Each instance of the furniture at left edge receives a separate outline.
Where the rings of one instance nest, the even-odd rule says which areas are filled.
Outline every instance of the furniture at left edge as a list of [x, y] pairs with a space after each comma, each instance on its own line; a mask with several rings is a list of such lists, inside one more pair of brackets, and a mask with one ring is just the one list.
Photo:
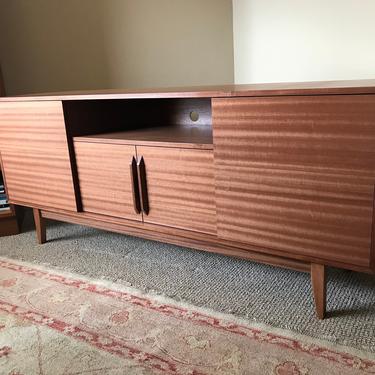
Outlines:
[[[1, 209], [0, 210], [0, 237], [5, 236], [19, 234], [19, 224], [16, 213], [16, 207], [10, 203], [9, 207], [1, 207], [4, 205], [0, 204]], [[1, 66], [0, 69], [0, 96], [5, 96], [5, 92], [4, 83], [2, 77]], [[3, 179], [1, 163], [1, 157], [0, 159], [0, 181], [1, 181], [0, 185], [3, 186]], [[4, 195], [2, 186], [0, 192], [3, 198]], [[1, 155], [1, 149], [0, 151], [0, 157]], [[6, 194], [6, 189], [5, 192]]]

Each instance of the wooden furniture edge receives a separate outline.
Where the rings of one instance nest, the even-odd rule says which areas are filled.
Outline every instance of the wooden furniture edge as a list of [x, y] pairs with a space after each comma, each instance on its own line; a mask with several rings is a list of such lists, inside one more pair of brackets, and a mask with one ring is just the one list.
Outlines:
[[166, 148], [192, 149], [205, 150], [214, 150], [213, 144], [205, 143], [181, 142], [181, 143], [174, 141], [175, 142], [159, 141], [133, 140], [113, 139], [97, 138], [86, 136], [79, 136], [77, 137], [73, 137], [73, 143], [83, 142], [84, 143], [95, 143], [104, 144], [121, 145], [144, 146], [148, 146]]
[[42, 217], [41, 212], [41, 210], [34, 208], [33, 211], [34, 220], [36, 229], [37, 239], [39, 244], [42, 244], [46, 242], [46, 228], [45, 221]]
[[203, 98], [226, 97], [258, 96], [303, 95], [332, 95], [349, 94], [353, 95], [364, 94], [375, 94], [375, 79], [366, 79], [364, 80], [315, 81], [309, 82], [293, 82], [249, 84], [209, 86], [179, 87], [173, 87], [146, 89], [118, 89], [75, 91], [42, 93], [0, 98], [0, 101], [35, 101], [58, 100], [83, 100], [116, 99], [179, 98]]
[[[13, 204], [10, 204], [9, 211], [3, 212], [0, 213], [0, 221], [1, 225], [0, 236], [16, 235], [20, 233], [20, 229], [21, 219], [20, 215], [17, 215], [18, 212], [16, 208]], [[3, 169], [3, 163], [1, 154], [0, 150], [0, 174]], [[7, 192], [6, 183], [6, 179], [3, 173], [3, 179], [5, 190]]]
[[74, 141], [66, 122], [66, 115], [64, 107], [60, 101], [64, 117], [65, 131], [66, 139], [68, 150], [70, 164], [70, 168], [73, 185], [75, 199], [75, 203], [77, 212], [82, 211], [82, 204], [81, 193], [79, 183], [78, 172], [77, 167], [76, 156], [74, 148]]
[[324, 319], [326, 312], [326, 267], [321, 264], [317, 264], [311, 263], [311, 280], [316, 309], [317, 317], [320, 319]]

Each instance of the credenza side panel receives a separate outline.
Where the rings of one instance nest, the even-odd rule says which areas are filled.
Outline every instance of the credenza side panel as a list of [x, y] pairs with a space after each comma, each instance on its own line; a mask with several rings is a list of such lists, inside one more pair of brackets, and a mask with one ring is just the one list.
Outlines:
[[218, 234], [220, 238], [251, 244], [265, 248], [285, 251], [286, 254], [296, 254], [329, 260], [369, 267], [371, 263], [375, 172], [375, 95], [344, 95], [340, 96], [313, 96], [213, 99], [213, 124], [217, 211], [218, 217]]
[[48, 207], [76, 211], [77, 207], [73, 183], [72, 172], [62, 105], [60, 101], [46, 101], [42, 102], [0, 102], [0, 149], [9, 198], [12, 203], [16, 203], [33, 206]]

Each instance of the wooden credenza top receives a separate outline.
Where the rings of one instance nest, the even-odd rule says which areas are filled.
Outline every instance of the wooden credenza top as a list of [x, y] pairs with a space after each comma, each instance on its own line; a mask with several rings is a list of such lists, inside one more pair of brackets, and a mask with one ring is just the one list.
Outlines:
[[375, 94], [375, 79], [369, 80], [320, 81], [291, 83], [271, 83], [232, 85], [210, 86], [180, 87], [163, 88], [140, 89], [116, 89], [98, 90], [55, 92], [0, 98], [0, 101], [30, 101], [53, 100], [87, 100], [110, 99], [183, 98], [203, 98], [269, 96], [294, 95], [316, 95], [359, 94]]

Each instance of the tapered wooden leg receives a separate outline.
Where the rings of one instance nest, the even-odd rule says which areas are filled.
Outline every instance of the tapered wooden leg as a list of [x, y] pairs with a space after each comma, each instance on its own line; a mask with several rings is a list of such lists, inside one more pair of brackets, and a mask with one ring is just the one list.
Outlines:
[[46, 242], [46, 231], [45, 220], [42, 218], [40, 209], [33, 209], [33, 210], [35, 225], [36, 229], [37, 239], [39, 244], [42, 244]]
[[325, 266], [320, 264], [311, 264], [311, 278], [312, 286], [315, 302], [316, 312], [319, 319], [324, 319], [326, 312], [326, 277]]

